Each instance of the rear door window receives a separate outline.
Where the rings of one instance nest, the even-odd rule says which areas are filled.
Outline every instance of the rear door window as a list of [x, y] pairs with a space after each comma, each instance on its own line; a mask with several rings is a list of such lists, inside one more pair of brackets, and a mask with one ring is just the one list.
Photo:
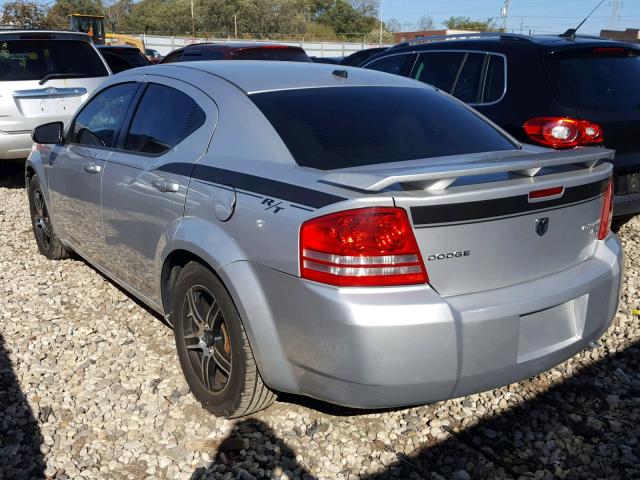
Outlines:
[[72, 143], [97, 147], [113, 148], [117, 145], [118, 136], [128, 109], [139, 85], [133, 82], [128, 82], [110, 87], [102, 91], [89, 101], [75, 119], [72, 133], [69, 140]]
[[159, 155], [171, 149], [204, 124], [206, 117], [205, 113], [190, 96], [174, 88], [154, 83], [150, 83], [144, 93], [135, 113], [125, 141], [125, 150], [152, 155]]
[[480, 103], [480, 93], [481, 81], [486, 55], [478, 53], [469, 53], [466, 56], [461, 70], [454, 83], [452, 94], [457, 98], [466, 103]]
[[39, 80], [50, 74], [67, 74], [71, 77], [98, 77], [107, 76], [108, 72], [100, 56], [88, 42], [75, 40], [9, 40], [0, 42], [0, 81]]
[[384, 72], [399, 75], [403, 75], [406, 70], [407, 64], [412, 55], [408, 54], [398, 54], [376, 60], [366, 65], [365, 68]]
[[352, 87], [348, 88], [323, 88], [292, 90], [252, 94], [250, 97], [274, 127], [299, 165], [325, 170], [462, 154], [517, 149], [510, 139], [469, 108], [432, 89], [397, 87]]
[[545, 64], [550, 76], [555, 93], [562, 104], [580, 109], [611, 110], [638, 110], [640, 106], [640, 50], [623, 48], [611, 48], [603, 47], [557, 55], [546, 58]]
[[172, 63], [180, 61], [183, 52], [182, 51], [178, 51], [168, 54], [162, 61], [162, 63]]
[[464, 52], [427, 52], [419, 55], [413, 70], [412, 77], [415, 79], [431, 85], [446, 92], [451, 93], [466, 55]]

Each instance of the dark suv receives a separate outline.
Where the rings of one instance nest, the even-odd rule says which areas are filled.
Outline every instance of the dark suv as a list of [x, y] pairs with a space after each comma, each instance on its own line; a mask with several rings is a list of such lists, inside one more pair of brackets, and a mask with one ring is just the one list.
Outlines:
[[505, 34], [454, 36], [421, 39], [397, 45], [371, 58], [363, 67], [411, 77], [432, 85], [453, 95], [481, 112], [521, 141], [558, 149], [579, 146], [605, 146], [616, 150], [615, 171], [615, 214], [617, 223], [622, 223], [640, 211], [640, 46], [602, 39], [598, 37], [528, 36]]
[[265, 60], [310, 62], [312, 61], [301, 47], [279, 44], [275, 44], [240, 42], [231, 42], [227, 43], [209, 43], [193, 44], [173, 51], [166, 56], [160, 63], [164, 64], [168, 63], [207, 60]]

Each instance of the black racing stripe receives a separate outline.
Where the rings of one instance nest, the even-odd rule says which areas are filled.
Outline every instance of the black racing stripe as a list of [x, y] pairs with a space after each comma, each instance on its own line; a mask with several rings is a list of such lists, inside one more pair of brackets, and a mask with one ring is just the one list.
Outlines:
[[495, 217], [512, 216], [530, 213], [536, 211], [546, 210], [595, 198], [599, 196], [604, 192], [609, 180], [605, 180], [578, 186], [566, 188], [563, 196], [557, 199], [532, 203], [528, 202], [528, 194], [496, 199], [440, 205], [412, 207], [410, 209], [414, 225], [470, 222]]
[[191, 175], [193, 179], [221, 184], [231, 185], [235, 188], [242, 189], [268, 196], [315, 208], [319, 208], [346, 200], [346, 198], [299, 186], [266, 178], [205, 165], [196, 164], [195, 167], [186, 163], [171, 163], [161, 167], [159, 170], [187, 176]]

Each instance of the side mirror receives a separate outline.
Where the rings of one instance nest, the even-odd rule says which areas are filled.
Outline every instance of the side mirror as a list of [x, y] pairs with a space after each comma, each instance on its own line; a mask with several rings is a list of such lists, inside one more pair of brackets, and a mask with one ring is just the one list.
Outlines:
[[63, 122], [53, 122], [36, 127], [32, 132], [32, 138], [35, 143], [44, 144], [59, 144], [63, 142], [64, 125]]

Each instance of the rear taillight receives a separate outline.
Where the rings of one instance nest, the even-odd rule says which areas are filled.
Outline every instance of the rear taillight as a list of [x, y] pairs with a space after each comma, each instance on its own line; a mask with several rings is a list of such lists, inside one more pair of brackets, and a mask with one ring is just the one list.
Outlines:
[[570, 148], [578, 146], [596, 145], [604, 143], [603, 131], [601, 126], [593, 122], [561, 117], [536, 117], [525, 122], [523, 128], [528, 137], [540, 144], [549, 147], [558, 149], [563, 148]]
[[390, 207], [376, 207], [351, 210], [331, 214], [307, 221], [302, 225], [300, 233], [300, 250], [301, 276], [306, 279], [338, 286], [384, 286], [422, 284], [429, 280], [407, 214], [403, 209]]
[[598, 240], [604, 240], [610, 232], [612, 220], [613, 200], [613, 183], [611, 179], [609, 179], [605, 191], [601, 215], [600, 225], [598, 235]]

